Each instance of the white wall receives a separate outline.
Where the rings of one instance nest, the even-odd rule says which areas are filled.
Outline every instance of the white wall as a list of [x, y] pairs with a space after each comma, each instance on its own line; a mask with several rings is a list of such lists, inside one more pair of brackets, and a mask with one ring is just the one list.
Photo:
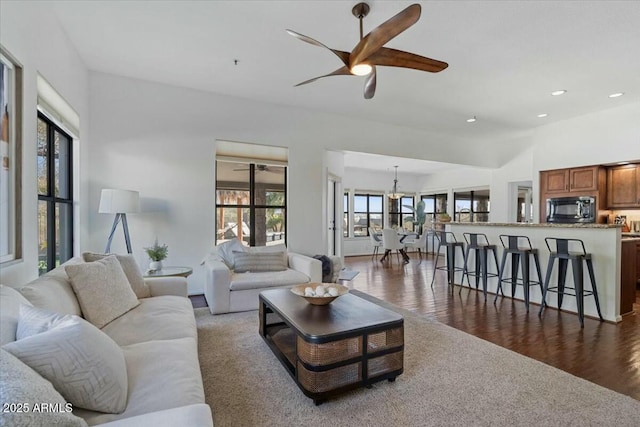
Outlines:
[[51, 14], [50, 7], [46, 2], [11, 2], [1, 1], [0, 6], [0, 40], [4, 48], [20, 62], [23, 67], [24, 86], [23, 90], [22, 161], [22, 234], [23, 254], [22, 259], [0, 268], [0, 280], [3, 284], [16, 285], [24, 283], [38, 276], [36, 156], [36, 140], [37, 100], [36, 77], [39, 72], [80, 116], [80, 139], [77, 145], [76, 157], [80, 166], [75, 177], [76, 206], [74, 220], [77, 231], [73, 247], [80, 248], [86, 244], [88, 225], [86, 195], [88, 191], [87, 177], [89, 169], [88, 145], [90, 140], [88, 104], [88, 71], [64, 33]]

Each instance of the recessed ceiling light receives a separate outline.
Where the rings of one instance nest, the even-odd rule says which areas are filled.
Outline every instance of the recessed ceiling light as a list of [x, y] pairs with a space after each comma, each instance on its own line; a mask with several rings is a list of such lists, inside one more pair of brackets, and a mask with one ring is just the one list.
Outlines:
[[542, 114], [538, 114], [537, 117], [539, 118], [543, 118], [548, 116], [548, 114], [546, 113], [540, 113]]
[[475, 115], [473, 118], [470, 118], [466, 120], [469, 124], [470, 123], [476, 122], [477, 119]]
[[566, 90], [558, 90], [551, 92], [551, 95], [554, 96], [559, 96], [564, 94], [568, 91]]
[[616, 98], [621, 96], [625, 94], [621, 92], [617, 92], [619, 93], [614, 93], [609, 95], [609, 98]]

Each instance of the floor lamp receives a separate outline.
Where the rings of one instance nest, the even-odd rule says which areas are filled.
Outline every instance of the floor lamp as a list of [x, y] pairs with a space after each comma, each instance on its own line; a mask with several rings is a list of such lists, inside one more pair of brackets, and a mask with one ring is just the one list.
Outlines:
[[99, 213], [116, 214], [107, 243], [105, 253], [110, 253], [112, 240], [119, 222], [122, 222], [123, 226], [125, 241], [128, 253], [132, 253], [130, 238], [127, 222], [126, 213], [135, 213], [140, 212], [139, 192], [135, 191], [112, 189], [102, 189], [99, 207]]

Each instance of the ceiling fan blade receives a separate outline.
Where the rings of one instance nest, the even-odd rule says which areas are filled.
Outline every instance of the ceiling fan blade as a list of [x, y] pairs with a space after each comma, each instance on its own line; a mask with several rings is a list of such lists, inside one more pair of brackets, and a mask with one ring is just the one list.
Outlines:
[[348, 67], [344, 66], [336, 70], [331, 73], [313, 78], [302, 82], [293, 86], [295, 87], [307, 84], [315, 81], [321, 78], [328, 77], [328, 76], [345, 75], [352, 75]]
[[394, 49], [381, 47], [381, 48], [366, 59], [373, 64], [383, 66], [390, 66], [407, 68], [436, 73], [441, 71], [448, 67], [448, 63], [441, 61], [432, 59], [407, 52]]
[[364, 91], [364, 98], [369, 99], [373, 98], [374, 94], [375, 94], [377, 78], [376, 77], [376, 69], [373, 65], [372, 70], [365, 80]]
[[320, 42], [314, 39], [289, 29], [287, 29], [286, 32], [296, 38], [300, 40], [311, 44], [316, 46], [323, 47], [333, 52], [337, 56], [338, 56], [345, 66], [349, 66], [349, 61], [350, 53], [338, 50], [332, 49]]
[[380, 48], [389, 41], [408, 28], [417, 22], [420, 16], [421, 8], [420, 4], [413, 4], [385, 22], [373, 30], [363, 38], [360, 41], [353, 50], [350, 55], [349, 63], [351, 67], [367, 59]]

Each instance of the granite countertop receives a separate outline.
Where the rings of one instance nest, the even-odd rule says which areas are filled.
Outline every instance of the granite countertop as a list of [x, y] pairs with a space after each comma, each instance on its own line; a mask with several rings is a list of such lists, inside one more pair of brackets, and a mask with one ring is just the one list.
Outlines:
[[475, 226], [494, 226], [503, 227], [507, 226], [512, 227], [523, 227], [528, 228], [532, 227], [551, 228], [579, 228], [602, 229], [621, 228], [622, 224], [597, 224], [593, 223], [587, 224], [568, 224], [546, 223], [498, 223], [468, 222], [437, 222], [434, 224], [443, 225], [452, 225]]

